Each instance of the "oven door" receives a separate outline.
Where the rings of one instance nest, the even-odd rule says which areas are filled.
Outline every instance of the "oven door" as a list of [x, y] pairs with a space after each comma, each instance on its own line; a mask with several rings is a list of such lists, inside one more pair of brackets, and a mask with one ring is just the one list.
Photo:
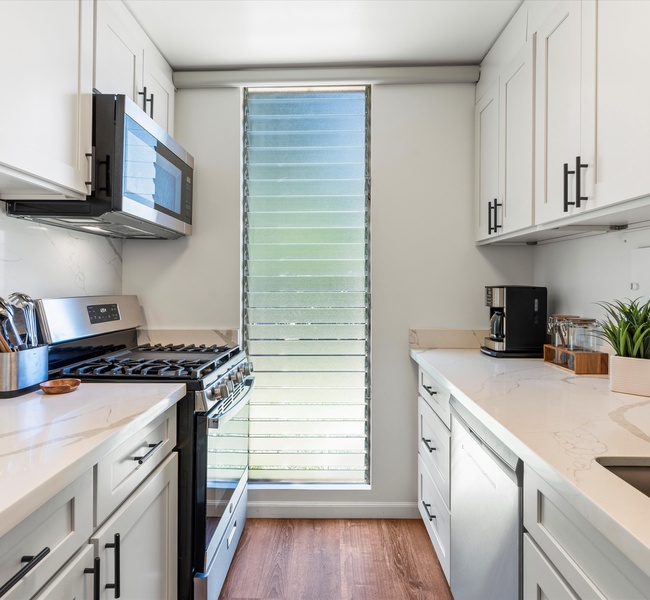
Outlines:
[[205, 454], [197, 464], [202, 464], [203, 472], [204, 492], [197, 508], [197, 525], [197, 539], [195, 539], [195, 571], [202, 573], [206, 572], [223, 537], [234, 509], [247, 484], [248, 473], [249, 396], [255, 379], [251, 376], [238, 385], [230, 406], [221, 414], [214, 416], [210, 413], [198, 418], [205, 421], [206, 442], [202, 450]]

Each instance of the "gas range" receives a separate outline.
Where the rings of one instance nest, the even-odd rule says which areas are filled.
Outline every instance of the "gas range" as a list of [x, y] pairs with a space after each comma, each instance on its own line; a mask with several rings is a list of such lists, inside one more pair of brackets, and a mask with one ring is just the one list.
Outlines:
[[150, 382], [183, 382], [188, 392], [176, 406], [178, 470], [178, 600], [204, 600], [217, 597], [246, 520], [247, 510], [249, 398], [254, 386], [253, 367], [239, 345], [137, 344], [138, 332], [145, 322], [136, 296], [104, 296], [36, 300], [40, 336], [49, 346], [49, 377], [77, 378], [89, 382], [127, 382], [136, 384]]

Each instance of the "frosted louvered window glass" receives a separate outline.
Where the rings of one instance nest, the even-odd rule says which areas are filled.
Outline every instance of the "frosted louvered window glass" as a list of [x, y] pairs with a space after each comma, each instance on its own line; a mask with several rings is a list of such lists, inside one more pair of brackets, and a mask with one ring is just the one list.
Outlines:
[[367, 483], [369, 475], [369, 341], [370, 309], [369, 264], [369, 89], [365, 87], [246, 90], [244, 94], [244, 341], [255, 368], [256, 382], [250, 410], [250, 475], [251, 481], [333, 483]]

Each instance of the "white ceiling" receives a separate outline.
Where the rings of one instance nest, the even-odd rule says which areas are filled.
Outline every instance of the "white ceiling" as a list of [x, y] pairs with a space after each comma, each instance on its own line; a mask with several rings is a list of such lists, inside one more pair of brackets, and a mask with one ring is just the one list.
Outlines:
[[470, 65], [478, 64], [519, 7], [523, 0], [123, 0], [126, 5], [171, 65], [175, 71], [280, 67]]

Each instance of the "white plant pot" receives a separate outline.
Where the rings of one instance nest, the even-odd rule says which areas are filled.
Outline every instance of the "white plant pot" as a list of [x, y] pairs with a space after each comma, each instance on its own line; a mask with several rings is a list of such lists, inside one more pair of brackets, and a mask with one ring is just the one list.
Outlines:
[[612, 355], [610, 359], [609, 371], [610, 377], [610, 389], [615, 392], [639, 395], [644, 396], [650, 396], [650, 359], [631, 358]]

